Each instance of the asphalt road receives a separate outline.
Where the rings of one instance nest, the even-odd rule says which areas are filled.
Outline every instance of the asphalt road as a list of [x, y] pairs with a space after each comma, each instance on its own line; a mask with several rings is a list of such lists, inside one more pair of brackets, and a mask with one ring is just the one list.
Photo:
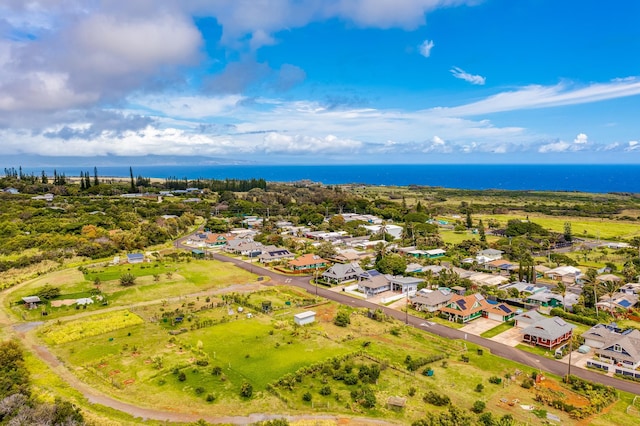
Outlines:
[[[213, 254], [213, 258], [220, 261], [232, 263], [239, 267], [259, 275], [268, 276], [273, 284], [292, 285], [305, 289], [309, 293], [353, 307], [361, 308], [380, 309], [386, 314], [423, 331], [447, 338], [465, 340], [484, 347], [490, 350], [492, 354], [526, 365], [532, 368], [562, 376], [567, 375], [568, 365], [556, 360], [540, 356], [514, 348], [492, 340], [473, 335], [435, 323], [429, 323], [423, 318], [418, 317], [360, 299], [354, 298], [346, 294], [332, 291], [310, 284], [310, 276], [285, 276], [261, 267], [257, 263], [250, 264], [244, 261], [218, 254]], [[634, 394], [640, 395], [640, 384], [619, 379], [574, 366], [571, 366], [571, 374], [587, 380], [606, 385]]]

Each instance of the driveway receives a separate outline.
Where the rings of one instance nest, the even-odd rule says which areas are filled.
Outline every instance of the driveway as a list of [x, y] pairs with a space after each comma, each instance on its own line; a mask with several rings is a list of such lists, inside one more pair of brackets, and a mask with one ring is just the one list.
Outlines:
[[504, 332], [493, 337], [491, 340], [501, 343], [508, 346], [514, 347], [522, 343], [522, 338], [521, 329], [517, 327], [512, 327], [514, 328], [509, 329]]
[[487, 318], [481, 318], [483, 317], [473, 320], [469, 323], [460, 329], [462, 331], [466, 333], [475, 335], [480, 336], [484, 332], [493, 328], [501, 324], [501, 322]]

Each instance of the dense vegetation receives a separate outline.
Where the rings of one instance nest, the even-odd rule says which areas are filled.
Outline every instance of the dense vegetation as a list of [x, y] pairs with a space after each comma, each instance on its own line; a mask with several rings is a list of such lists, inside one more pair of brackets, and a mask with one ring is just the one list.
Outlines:
[[84, 424], [83, 417], [78, 408], [68, 402], [56, 398], [53, 404], [40, 401], [31, 394], [29, 378], [29, 373], [24, 364], [24, 357], [21, 346], [14, 341], [0, 342], [0, 424], [8, 424], [25, 425], [29, 424], [48, 425], [66, 425], [71, 426]]

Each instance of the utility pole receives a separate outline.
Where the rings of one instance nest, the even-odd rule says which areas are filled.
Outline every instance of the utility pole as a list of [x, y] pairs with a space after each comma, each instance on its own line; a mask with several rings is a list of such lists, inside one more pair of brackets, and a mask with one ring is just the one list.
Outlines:
[[409, 291], [407, 287], [406, 295], [405, 316], [405, 324], [409, 325], [408, 324], [408, 317], [409, 295]]

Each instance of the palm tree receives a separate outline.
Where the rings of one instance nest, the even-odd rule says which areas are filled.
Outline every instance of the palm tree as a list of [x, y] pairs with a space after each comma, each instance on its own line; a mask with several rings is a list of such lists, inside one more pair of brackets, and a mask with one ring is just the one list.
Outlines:
[[604, 289], [605, 293], [608, 297], [609, 303], [609, 311], [613, 313], [613, 304], [612, 299], [614, 294], [619, 290], [620, 286], [620, 285], [617, 281], [611, 280], [606, 280], [601, 283], [603, 289]]
[[565, 283], [562, 282], [558, 282], [553, 292], [562, 296], [562, 299], [563, 309], [566, 313], [565, 297], [567, 292], [567, 288]]

